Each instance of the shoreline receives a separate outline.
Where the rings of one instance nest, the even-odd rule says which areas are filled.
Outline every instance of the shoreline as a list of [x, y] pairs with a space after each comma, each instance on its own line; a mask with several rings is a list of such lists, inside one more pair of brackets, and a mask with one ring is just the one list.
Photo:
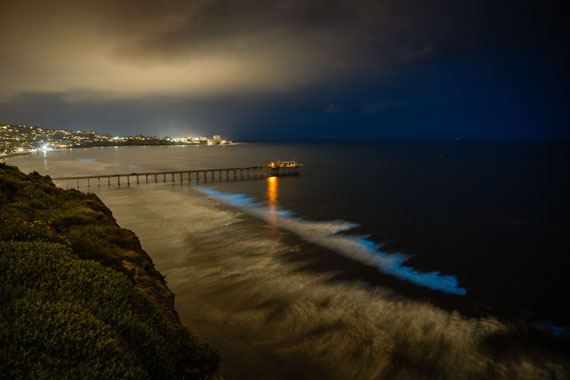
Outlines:
[[[175, 144], [121, 144], [103, 145], [99, 145], [79, 146], [70, 148], [54, 149], [48, 151], [61, 151], [77, 149], [95, 148], [116, 147], [145, 147], [168, 146], [226, 146], [244, 144], [242, 143], [220, 144], [211, 145], [207, 144], [184, 144], [179, 143]], [[35, 150], [37, 151], [14, 152], [6, 154], [0, 155], [0, 160], [10, 158], [27, 155], [32, 153], [36, 153], [41, 150]]]
[[15, 152], [3, 155], [0, 155], [0, 159], [4, 159], [27, 155], [32, 153], [34, 152], [27, 151], [25, 152]]

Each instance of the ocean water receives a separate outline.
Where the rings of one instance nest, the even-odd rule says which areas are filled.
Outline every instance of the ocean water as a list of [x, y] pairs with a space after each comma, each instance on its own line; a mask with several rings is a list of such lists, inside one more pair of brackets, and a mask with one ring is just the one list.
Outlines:
[[566, 305], [570, 200], [570, 152], [568, 144], [540, 142], [430, 142], [243, 144], [231, 146], [185, 146], [98, 148], [43, 152], [8, 160], [26, 172], [34, 170], [53, 177], [64, 176], [251, 166], [294, 157], [305, 164], [299, 176], [194, 183], [178, 182], [82, 187], [101, 196], [121, 225], [135, 232], [176, 295], [176, 306], [184, 323], [220, 349], [223, 359], [222, 373], [229, 379], [326, 379], [509, 377], [568, 376], [567, 356], [569, 316]]

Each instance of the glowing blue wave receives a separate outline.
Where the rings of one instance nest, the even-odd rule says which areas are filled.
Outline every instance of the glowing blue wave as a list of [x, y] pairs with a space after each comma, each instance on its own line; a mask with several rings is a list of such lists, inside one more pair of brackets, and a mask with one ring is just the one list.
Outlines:
[[339, 234], [339, 232], [350, 230], [358, 225], [343, 221], [310, 221], [294, 217], [289, 211], [267, 206], [257, 202], [251, 197], [241, 194], [226, 193], [207, 188], [197, 188], [203, 193], [213, 197], [231, 206], [240, 208], [249, 213], [296, 234], [305, 240], [335, 251], [345, 256], [376, 268], [381, 272], [418, 285], [443, 292], [460, 295], [466, 295], [466, 289], [458, 286], [457, 277], [450, 275], [442, 275], [438, 271], [426, 272], [421, 272], [411, 267], [403, 265], [409, 256], [397, 253], [388, 253], [381, 251], [379, 246], [365, 237], [352, 235]]

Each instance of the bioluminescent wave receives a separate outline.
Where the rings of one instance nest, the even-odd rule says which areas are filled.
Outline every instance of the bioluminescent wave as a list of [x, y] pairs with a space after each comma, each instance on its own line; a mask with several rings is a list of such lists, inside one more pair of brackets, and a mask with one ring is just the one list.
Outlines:
[[306, 241], [325, 247], [352, 259], [374, 267], [384, 274], [390, 275], [423, 287], [452, 294], [465, 295], [467, 290], [458, 285], [457, 277], [450, 275], [442, 275], [438, 271], [426, 272], [420, 272], [412, 267], [403, 265], [409, 256], [404, 254], [383, 252], [378, 245], [365, 237], [338, 233], [349, 230], [357, 226], [357, 224], [343, 221], [311, 221], [291, 216], [291, 212], [274, 207], [269, 207], [243, 194], [237, 194], [217, 191], [210, 188], [198, 188], [198, 190], [231, 206], [239, 208], [255, 216], [275, 224], [279, 227], [294, 233]]

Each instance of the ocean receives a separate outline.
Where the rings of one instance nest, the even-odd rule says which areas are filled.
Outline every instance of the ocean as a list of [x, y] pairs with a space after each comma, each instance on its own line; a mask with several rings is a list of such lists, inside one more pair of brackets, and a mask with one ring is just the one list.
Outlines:
[[176, 308], [184, 324], [221, 350], [223, 375], [228, 379], [332, 379], [506, 377], [529, 378], [567, 373], [568, 329], [570, 317], [566, 304], [570, 202], [570, 144], [552, 142], [465, 141], [391, 142], [301, 143], [266, 143], [206, 146], [111, 147], [40, 152], [6, 160], [26, 172], [36, 170], [51, 177], [174, 170], [190, 170], [262, 165], [274, 161], [295, 159], [305, 164], [300, 175], [229, 181], [175, 182], [81, 187], [98, 195], [110, 208], [120, 225], [135, 232], [176, 295]]

